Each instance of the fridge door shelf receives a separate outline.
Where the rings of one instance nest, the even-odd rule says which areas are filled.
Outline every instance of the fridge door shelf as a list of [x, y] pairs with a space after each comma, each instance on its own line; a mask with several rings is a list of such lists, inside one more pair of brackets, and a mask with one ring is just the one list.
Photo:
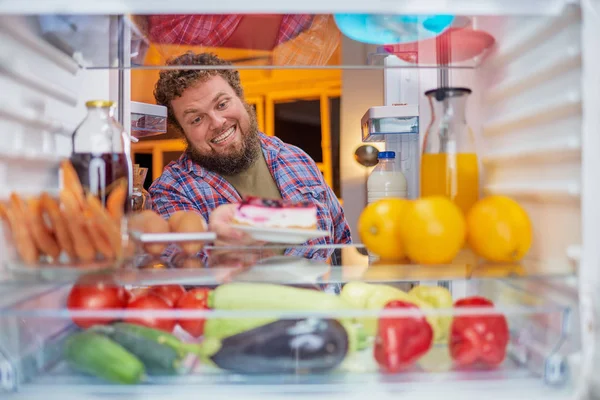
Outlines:
[[382, 106], [372, 107], [365, 113], [361, 119], [362, 142], [384, 142], [387, 136], [407, 134], [419, 135], [419, 109], [418, 105], [404, 105]]
[[100, 65], [118, 67], [117, 51], [116, 50], [119, 45], [118, 35], [111, 34], [116, 26], [119, 35], [125, 30], [129, 32], [131, 39], [129, 44], [130, 54], [130, 62], [134, 65], [143, 64], [149, 44], [147, 39], [134, 21], [127, 17], [123, 18], [120, 26], [116, 15], [107, 15], [41, 14], [31, 18], [37, 19], [40, 27], [40, 36], [67, 55], [77, 61], [80, 66], [88, 68]]
[[167, 133], [167, 110], [164, 106], [131, 101], [131, 135], [137, 138], [153, 136]]
[[[575, 299], [555, 301], [559, 296], [546, 297], [551, 280], [540, 280], [532, 284], [516, 285], [508, 281], [489, 279], [455, 282], [463, 288], [453, 292], [454, 300], [474, 295], [483, 296], [494, 302], [496, 313], [501, 313], [509, 323], [510, 339], [505, 360], [496, 368], [483, 367], [459, 368], [454, 365], [449, 355], [446, 342], [438, 342], [415, 364], [396, 374], [382, 374], [373, 357], [373, 339], [370, 335], [365, 349], [348, 352], [343, 362], [335, 369], [319, 374], [314, 373], [246, 375], [221, 370], [189, 356], [182, 374], [175, 376], [152, 376], [142, 383], [131, 386], [115, 385], [74, 370], [63, 359], [62, 348], [65, 338], [78, 332], [70, 318], [108, 316], [117, 319], [149, 316], [160, 319], [226, 318], [230, 321], [243, 318], [297, 319], [358, 318], [365, 322], [370, 318], [414, 316], [410, 310], [344, 310], [312, 311], [307, 308], [287, 312], [274, 303], [272, 310], [247, 309], [243, 310], [160, 310], [68, 311], [64, 306], [71, 285], [47, 285], [47, 291], [0, 309], [0, 344], [3, 372], [0, 376], [0, 391], [9, 398], [26, 398], [35, 394], [55, 392], [68, 396], [103, 395], [133, 396], [153, 392], [178, 397], [196, 390], [206, 393], [228, 387], [234, 392], [243, 388], [250, 396], [263, 390], [274, 393], [279, 390], [307, 395], [311, 393], [324, 395], [361, 390], [374, 385], [383, 385], [377, 389], [399, 393], [426, 385], [456, 385], [475, 388], [483, 382], [494, 385], [504, 382], [534, 382], [551, 395], [570, 390], [571, 377], [569, 359], [579, 351], [578, 318]], [[489, 314], [489, 308], [423, 309], [426, 318], [456, 318], [462, 315], [476, 317]], [[182, 340], [191, 343], [198, 343], [177, 326], [173, 333]]]
[[473, 29], [469, 27], [452, 27], [438, 37], [426, 39], [418, 42], [393, 44], [381, 46], [378, 50], [378, 54], [388, 54], [393, 55], [406, 62], [425, 65], [471, 63], [475, 65], [480, 65], [495, 43], [494, 37], [485, 31]]

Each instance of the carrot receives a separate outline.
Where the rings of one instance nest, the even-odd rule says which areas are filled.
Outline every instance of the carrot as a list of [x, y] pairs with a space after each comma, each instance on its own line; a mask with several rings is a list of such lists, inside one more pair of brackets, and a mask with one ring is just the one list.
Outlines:
[[96, 226], [100, 231], [104, 237], [108, 239], [115, 254], [119, 258], [122, 254], [122, 237], [120, 227], [120, 220], [118, 224], [116, 221], [114, 221], [104, 208], [97, 197], [88, 193], [87, 198], [88, 209], [93, 216]]
[[40, 201], [42, 212], [46, 214], [50, 221], [51, 229], [55, 236], [61, 249], [73, 260], [76, 258], [73, 242], [69, 229], [67, 226], [67, 222], [63, 217], [58, 202], [45, 192], [40, 195]]
[[68, 221], [67, 225], [72, 237], [76, 255], [81, 261], [88, 262], [92, 261], [95, 257], [96, 253], [90, 237], [85, 226], [85, 221], [77, 200], [75, 195], [70, 190], [63, 190], [60, 195], [63, 208], [61, 211], [66, 221]]
[[36, 264], [39, 260], [39, 252], [34, 243], [31, 233], [27, 227], [26, 218], [21, 211], [11, 195], [11, 206], [4, 209], [3, 214], [5, 214], [10, 226], [13, 238], [17, 251], [23, 262], [30, 265]]
[[55, 237], [47, 227], [43, 219], [43, 216], [39, 199], [32, 198], [27, 201], [27, 206], [23, 202], [20, 207], [23, 208], [27, 216], [28, 224], [34, 240], [38, 248], [44, 253], [55, 259], [60, 255], [61, 250]]
[[85, 206], [84, 190], [81, 184], [79, 177], [72, 164], [69, 160], [65, 160], [61, 162], [61, 165], [63, 189], [72, 193], [79, 207], [83, 209]]
[[96, 249], [99, 253], [103, 255], [106, 260], [113, 260], [115, 256], [115, 251], [112, 247], [109, 239], [105, 235], [97, 220], [94, 217], [85, 221], [87, 230], [91, 238]]
[[127, 180], [123, 179], [118, 182], [112, 190], [111, 190], [106, 202], [106, 207], [108, 211], [114, 220], [120, 222], [123, 217], [124, 213], [125, 203], [127, 199], [128, 195], [128, 189]]

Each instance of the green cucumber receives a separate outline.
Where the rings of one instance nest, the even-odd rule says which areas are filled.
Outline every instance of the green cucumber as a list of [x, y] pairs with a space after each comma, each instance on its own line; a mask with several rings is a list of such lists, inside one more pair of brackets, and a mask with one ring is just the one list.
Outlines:
[[103, 335], [93, 332], [83, 332], [74, 334], [65, 340], [64, 352], [67, 362], [74, 368], [80, 371], [87, 373], [114, 383], [129, 384], [137, 384], [143, 380], [145, 373], [145, 367], [141, 361], [122, 346]]
[[111, 325], [117, 329], [122, 329], [157, 342], [157, 343], [166, 345], [176, 350], [180, 358], [182, 358], [189, 354], [200, 354], [201, 350], [198, 344], [181, 342], [181, 340], [174, 335], [161, 330], [155, 329], [140, 325], [120, 322]]
[[338, 296], [310, 289], [305, 289], [282, 285], [262, 283], [248, 283], [237, 282], [219, 285], [209, 298], [211, 308], [227, 310], [272, 310], [317, 311], [346, 310], [355, 308]]
[[173, 375], [178, 373], [183, 358], [179, 349], [167, 344], [165, 338], [167, 333], [148, 328], [142, 327], [138, 325], [123, 323], [118, 323], [111, 326], [98, 326], [91, 328], [97, 332], [105, 335], [139, 358], [145, 366], [146, 372], [150, 375]]
[[110, 325], [116, 330], [117, 330], [129, 333], [155, 342], [169, 347], [177, 351], [179, 356], [183, 356], [189, 352], [185, 350], [186, 344], [173, 335], [164, 331], [147, 327], [142, 325], [121, 322]]

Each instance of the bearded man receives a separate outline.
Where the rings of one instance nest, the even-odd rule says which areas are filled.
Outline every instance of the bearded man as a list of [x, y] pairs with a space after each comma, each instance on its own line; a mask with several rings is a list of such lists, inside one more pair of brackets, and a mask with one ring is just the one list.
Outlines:
[[[172, 66], [181, 66], [181, 69], [162, 70], [154, 92], [157, 103], [167, 107], [169, 121], [181, 132], [187, 143], [187, 149], [178, 160], [171, 162], [150, 188], [154, 209], [165, 218], [179, 210], [196, 211], [208, 221], [212, 231], [216, 232], [220, 243], [238, 244], [251, 242], [248, 234], [231, 226], [235, 205], [245, 196], [255, 196], [274, 199], [282, 199], [293, 202], [308, 201], [317, 207], [318, 228], [330, 232], [330, 236], [308, 241], [306, 245], [350, 243], [351, 239], [350, 231], [341, 206], [332, 190], [325, 182], [315, 162], [301, 149], [259, 132], [254, 109], [246, 103], [238, 71], [231, 69], [219, 69], [220, 65], [230, 67], [230, 63], [210, 53], [195, 54], [188, 52], [167, 63]], [[190, 65], [211, 67], [206, 69], [185, 69]]]

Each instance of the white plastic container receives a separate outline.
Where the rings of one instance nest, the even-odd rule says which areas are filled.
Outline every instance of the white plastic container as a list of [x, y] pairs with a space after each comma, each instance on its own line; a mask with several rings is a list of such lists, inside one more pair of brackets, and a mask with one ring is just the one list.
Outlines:
[[395, 152], [391, 151], [383, 151], [378, 154], [379, 162], [369, 176], [367, 181], [368, 203], [371, 203], [382, 198], [407, 198], [408, 192], [407, 181], [395, 159]]

